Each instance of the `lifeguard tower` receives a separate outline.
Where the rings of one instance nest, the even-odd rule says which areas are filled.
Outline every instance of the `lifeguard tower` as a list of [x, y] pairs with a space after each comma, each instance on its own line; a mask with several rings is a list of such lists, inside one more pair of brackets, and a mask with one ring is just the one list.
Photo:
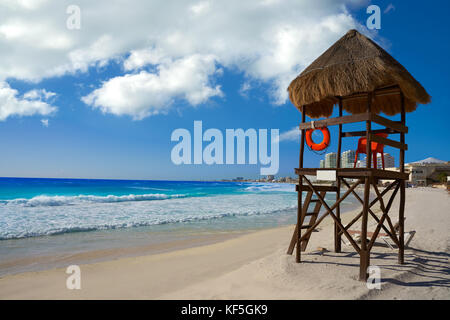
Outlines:
[[[360, 258], [360, 280], [364, 282], [368, 278], [367, 269], [370, 263], [370, 252], [381, 229], [391, 238], [398, 248], [398, 263], [404, 264], [404, 231], [405, 181], [409, 178], [404, 169], [405, 152], [408, 148], [404, 138], [408, 132], [405, 113], [414, 111], [418, 104], [430, 103], [430, 97], [424, 88], [411, 75], [406, 69], [384, 50], [371, 40], [355, 30], [350, 30], [292, 81], [288, 89], [290, 101], [301, 111], [301, 137], [299, 167], [294, 171], [300, 178], [297, 186], [298, 198], [298, 210], [296, 227], [287, 254], [292, 254], [296, 246], [296, 262], [301, 263], [301, 251], [305, 250], [312, 233], [328, 214], [334, 221], [334, 240], [335, 252], [341, 252], [341, 237], [345, 236]], [[337, 125], [338, 131], [336, 168], [304, 168], [305, 137], [308, 130]], [[366, 149], [366, 165], [362, 168], [340, 168], [342, 139], [347, 137], [365, 137]], [[383, 168], [372, 167], [372, 146], [376, 143], [399, 149], [399, 171], [390, 171]], [[345, 226], [341, 221], [340, 205], [352, 193], [362, 205], [362, 210]], [[390, 215], [391, 205], [399, 192], [400, 197], [398, 217], [398, 230], [394, 227]], [[361, 244], [357, 243], [349, 232], [349, 228], [361, 219]], [[343, 125], [360, 122], [365, 126], [365, 130], [344, 132]], [[333, 181], [331, 185], [315, 185], [308, 176], [317, 176], [317, 179]], [[330, 192], [336, 193], [336, 202], [330, 206], [325, 201], [325, 195]], [[376, 221], [376, 229], [370, 234], [367, 230], [369, 216]], [[380, 218], [370, 208], [378, 202], [382, 213]], [[389, 185], [383, 190], [379, 189], [378, 180], [390, 180]], [[364, 185], [364, 193], [361, 199], [354, 189], [360, 185]], [[400, 121], [395, 121], [379, 114], [390, 116], [400, 114]], [[338, 105], [338, 117], [331, 117], [334, 105]], [[371, 187], [376, 196], [371, 202], [369, 198]], [[382, 129], [372, 129], [372, 124], [382, 125]], [[314, 121], [306, 122], [307, 115], [310, 119], [326, 118]], [[327, 211], [320, 217], [319, 212], [322, 207]], [[399, 137], [398, 141], [391, 139], [394, 135]], [[383, 198], [386, 194], [389, 198], [386, 202]], [[303, 192], [307, 193], [303, 201], [302, 197]], [[346, 192], [341, 194], [342, 187]]]

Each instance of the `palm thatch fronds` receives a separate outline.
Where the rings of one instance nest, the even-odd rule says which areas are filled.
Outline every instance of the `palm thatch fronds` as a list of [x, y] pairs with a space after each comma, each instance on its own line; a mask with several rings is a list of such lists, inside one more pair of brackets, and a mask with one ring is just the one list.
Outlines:
[[[332, 114], [333, 106], [339, 102], [338, 98], [360, 93], [371, 92], [380, 88], [398, 85], [405, 96], [405, 111], [410, 112], [416, 109], [418, 103], [423, 104], [429, 103], [431, 99], [425, 89], [412, 76], [405, 68], [383, 49], [370, 39], [355, 30], [351, 30], [339, 40], [318, 58], [298, 76], [291, 83], [288, 88], [290, 100], [301, 112], [302, 106], [306, 106], [305, 112], [310, 118], [328, 117]], [[376, 113], [383, 112], [388, 115], [393, 115], [401, 112], [400, 94], [394, 95], [376, 95], [372, 103], [372, 111]], [[361, 95], [360, 98], [343, 99], [343, 109], [353, 114], [367, 112], [367, 95]]]

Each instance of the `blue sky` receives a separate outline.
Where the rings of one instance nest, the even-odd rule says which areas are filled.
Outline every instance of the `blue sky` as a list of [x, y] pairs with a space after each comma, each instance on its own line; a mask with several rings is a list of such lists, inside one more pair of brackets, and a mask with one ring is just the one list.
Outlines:
[[[120, 0], [114, 8], [81, 2], [81, 30], [67, 30], [65, 9], [69, 3], [41, 0], [32, 5], [23, 0], [20, 8], [12, 4], [3, 4], [0, 23], [0, 51], [4, 57], [0, 63], [0, 176], [194, 180], [229, 178], [239, 176], [258, 178], [260, 165], [173, 165], [169, 155], [175, 143], [170, 141], [171, 132], [179, 127], [193, 131], [194, 120], [202, 120], [204, 129], [217, 128], [224, 133], [227, 128], [277, 128], [282, 133], [290, 131], [298, 124], [301, 115], [283, 94], [290, 80], [351, 27], [363, 28], [367, 19], [366, 8], [371, 3], [381, 7], [381, 29], [371, 35], [402, 64], [425, 88], [432, 97], [432, 102], [407, 115], [409, 149], [406, 154], [406, 162], [415, 161], [431, 156], [444, 160], [450, 160], [448, 144], [449, 98], [448, 28], [447, 17], [450, 7], [447, 1], [383, 1], [343, 1], [337, 6], [332, 0], [317, 4], [308, 1], [289, 11], [283, 1], [266, 1], [269, 8], [239, 7], [239, 2], [229, 2], [229, 13], [206, 1], [193, 1], [186, 9], [193, 14], [192, 20], [169, 20], [174, 7], [161, 5], [155, 15], [146, 19], [139, 31], [131, 22], [146, 16], [133, 16], [136, 11], [145, 10], [137, 6], [117, 17], [119, 25], [107, 25], [120, 11]], [[299, 143], [296, 139], [280, 141], [280, 176], [292, 175], [298, 163]], [[316, 167], [321, 157], [306, 151], [305, 166]], [[332, 142], [329, 151], [337, 150], [336, 129], [331, 127]], [[343, 150], [355, 149], [356, 139], [344, 140]], [[105, 24], [93, 23], [96, 14], [105, 19]], [[181, 83], [168, 88], [166, 84], [182, 79]], [[390, 148], [385, 149], [397, 158], [398, 154]], [[309, 17], [296, 26], [302, 15]], [[25, 94], [38, 92], [38, 97]], [[14, 15], [16, 20], [5, 19]], [[264, 20], [268, 26], [263, 30]]]

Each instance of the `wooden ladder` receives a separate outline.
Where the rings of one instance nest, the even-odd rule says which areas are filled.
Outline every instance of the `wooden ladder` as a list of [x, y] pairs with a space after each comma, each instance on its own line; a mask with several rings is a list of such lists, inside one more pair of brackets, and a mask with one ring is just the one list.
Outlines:
[[[305, 186], [308, 191], [305, 198], [302, 209], [301, 221], [300, 225], [301, 230], [305, 230], [308, 231], [312, 227], [313, 227], [318, 217], [322, 204], [318, 198], [313, 198], [313, 191]], [[296, 225], [287, 253], [292, 254], [295, 247], [297, 243], [298, 235], [298, 226]], [[330, 186], [331, 187], [318, 187], [322, 190], [319, 193], [321, 197], [325, 198], [326, 193], [329, 191], [334, 191], [338, 188]], [[301, 251], [305, 251], [312, 233], [311, 231], [308, 236], [302, 241], [301, 246]], [[309, 207], [311, 203], [315, 204], [312, 210], [313, 211], [309, 211]], [[305, 217], [310, 217], [308, 224], [305, 224]], [[298, 191], [298, 184], [295, 189]]]

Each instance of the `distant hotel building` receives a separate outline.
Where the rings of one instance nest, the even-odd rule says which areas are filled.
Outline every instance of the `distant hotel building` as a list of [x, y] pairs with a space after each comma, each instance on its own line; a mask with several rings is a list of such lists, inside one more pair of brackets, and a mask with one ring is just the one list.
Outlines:
[[337, 160], [337, 154], [333, 152], [332, 152], [325, 155], [325, 168], [336, 168]]
[[[355, 150], [347, 150], [341, 154], [341, 168], [353, 168], [356, 154]], [[337, 154], [333, 152], [325, 155], [325, 160], [320, 160], [320, 168], [335, 168], [337, 161]], [[395, 167], [395, 158], [388, 153], [384, 153], [385, 168], [391, 168]], [[356, 167], [362, 168], [366, 167], [366, 159], [358, 159], [357, 162]], [[383, 167], [382, 164], [381, 154], [377, 154], [377, 168], [381, 169]]]
[[[395, 166], [395, 158], [389, 154], [388, 153], [384, 153], [385, 169], [390, 168], [394, 168]], [[381, 154], [377, 154], [377, 167], [378, 169], [382, 169], [383, 168]], [[366, 159], [362, 159], [357, 161], [357, 166], [355, 167], [366, 167]], [[370, 164], [373, 166], [373, 163]]]
[[366, 167], [366, 163], [365, 159], [363, 160], [358, 160], [356, 166], [358, 168], [364, 168]]
[[433, 158], [428, 158], [423, 160], [412, 163], [405, 164], [405, 172], [409, 173], [409, 182], [415, 185], [425, 186], [434, 182], [439, 182], [441, 175], [450, 176], [450, 161], [447, 162]]
[[[385, 169], [390, 168], [394, 168], [395, 166], [395, 158], [389, 154], [388, 153], [384, 153]], [[378, 169], [382, 169], [383, 168], [381, 154], [377, 154], [377, 167]], [[366, 159], [362, 160], [357, 161], [357, 166], [355, 167], [366, 167]], [[371, 164], [373, 168], [373, 163], [371, 163]]]
[[[394, 157], [387, 153], [384, 153], [384, 156], [385, 168], [391, 168], [395, 167], [395, 161]], [[377, 168], [382, 168], [382, 161], [381, 154], [377, 154]]]
[[341, 168], [353, 168], [356, 154], [357, 153], [353, 150], [349, 150], [344, 152], [341, 154]]

